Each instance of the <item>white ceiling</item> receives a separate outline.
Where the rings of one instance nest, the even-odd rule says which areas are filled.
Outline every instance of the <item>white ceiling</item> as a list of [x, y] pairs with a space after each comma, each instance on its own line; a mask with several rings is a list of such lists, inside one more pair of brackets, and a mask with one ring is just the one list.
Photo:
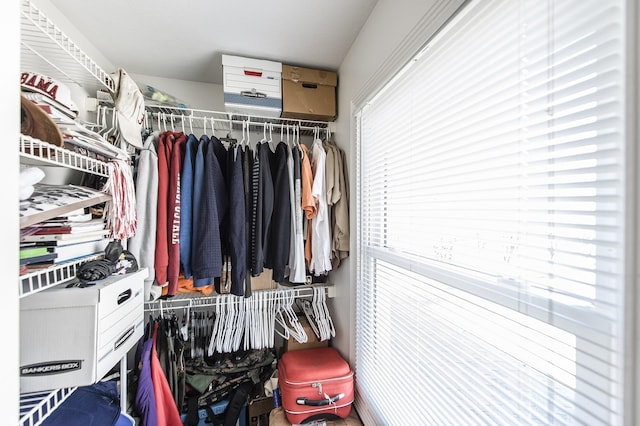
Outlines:
[[228, 54], [275, 61], [288, 64], [336, 71], [361, 28], [378, 0], [191, 0], [187, 1], [149, 0], [110, 0], [97, 7], [93, 1], [51, 0], [54, 5], [114, 66], [122, 68], [130, 73], [209, 83], [222, 84], [221, 54]]

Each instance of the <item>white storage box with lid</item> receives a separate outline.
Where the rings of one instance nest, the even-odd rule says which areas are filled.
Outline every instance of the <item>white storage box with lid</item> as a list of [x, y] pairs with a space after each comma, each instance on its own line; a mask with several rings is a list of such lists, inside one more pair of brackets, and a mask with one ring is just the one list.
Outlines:
[[231, 113], [272, 117], [280, 117], [282, 106], [281, 80], [282, 64], [279, 62], [228, 55], [222, 55], [223, 73], [223, 83], [225, 110]]
[[138, 341], [144, 334], [144, 280], [149, 275], [146, 268], [124, 275], [113, 275], [95, 282], [95, 286], [67, 288], [65, 282], [20, 299], [20, 392], [33, 392], [59, 388], [91, 385], [102, 379]]

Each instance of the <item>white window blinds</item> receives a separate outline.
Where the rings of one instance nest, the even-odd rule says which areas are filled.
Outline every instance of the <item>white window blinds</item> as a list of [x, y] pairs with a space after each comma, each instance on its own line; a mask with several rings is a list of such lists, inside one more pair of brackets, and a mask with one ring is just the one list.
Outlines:
[[377, 425], [413, 425], [613, 425], [622, 424], [625, 227], [624, 1], [574, 0], [543, 1], [485, 0], [470, 2], [422, 52], [356, 114], [358, 146], [358, 276], [356, 328], [356, 381], [359, 413]]

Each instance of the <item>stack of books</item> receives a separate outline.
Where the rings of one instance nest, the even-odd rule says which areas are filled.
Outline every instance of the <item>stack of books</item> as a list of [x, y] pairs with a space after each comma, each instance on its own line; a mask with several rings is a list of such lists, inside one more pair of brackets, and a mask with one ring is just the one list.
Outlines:
[[110, 240], [109, 233], [104, 218], [95, 218], [83, 208], [65, 215], [41, 222], [31, 226], [21, 237], [20, 248], [20, 263], [24, 272], [34, 269], [70, 261], [96, 254], [103, 253]]

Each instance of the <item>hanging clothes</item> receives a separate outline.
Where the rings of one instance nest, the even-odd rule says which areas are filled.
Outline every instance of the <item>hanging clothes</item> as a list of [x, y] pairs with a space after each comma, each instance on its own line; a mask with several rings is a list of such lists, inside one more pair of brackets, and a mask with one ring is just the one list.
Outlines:
[[217, 137], [213, 136], [210, 139], [210, 149], [212, 149], [214, 162], [211, 166], [215, 177], [215, 201], [218, 218], [218, 226], [220, 238], [221, 261], [222, 267], [219, 274], [214, 277], [214, 286], [217, 293], [219, 294], [223, 293], [221, 289], [220, 280], [223, 269], [226, 265], [230, 261], [228, 257], [229, 249], [229, 215], [228, 210], [229, 202], [228, 187], [229, 183], [228, 168], [228, 151], [222, 143]]
[[287, 164], [289, 171], [289, 184], [290, 194], [291, 216], [290, 253], [288, 263], [289, 270], [288, 279], [290, 283], [305, 283], [306, 272], [305, 267], [304, 241], [303, 224], [302, 193], [301, 166], [301, 149], [295, 144], [293, 148], [288, 146], [287, 159]]
[[252, 237], [252, 256], [251, 273], [254, 277], [259, 275], [263, 272], [265, 256], [269, 249], [269, 235], [274, 204], [274, 190], [270, 165], [270, 157], [272, 153], [268, 143], [259, 143], [256, 147], [255, 157], [252, 170], [252, 223], [251, 227]]
[[245, 293], [244, 289], [247, 272], [247, 260], [246, 256], [247, 252], [246, 241], [246, 219], [245, 190], [242, 155], [238, 148], [231, 148], [229, 151], [230, 165], [228, 172], [230, 177], [229, 180], [229, 225], [227, 237], [228, 239], [227, 243], [231, 265], [231, 294], [239, 296], [243, 296]]
[[304, 234], [306, 235], [305, 240], [305, 260], [307, 269], [311, 267], [312, 251], [311, 247], [312, 241], [312, 229], [311, 225], [312, 219], [316, 216], [317, 212], [316, 202], [312, 193], [313, 181], [313, 173], [311, 167], [311, 163], [308, 148], [304, 145], [300, 145], [302, 157], [301, 158], [301, 182], [302, 186], [301, 191], [301, 205], [304, 212], [305, 220], [304, 224], [305, 228]]
[[350, 248], [349, 199], [349, 190], [348, 167], [345, 151], [334, 145], [334, 147], [337, 151], [339, 178], [339, 190], [340, 196], [334, 203], [332, 211], [332, 227], [331, 260], [333, 270], [339, 266], [341, 261], [349, 256]]
[[312, 144], [311, 167], [313, 174], [313, 181], [312, 194], [316, 202], [317, 212], [311, 223], [312, 227], [312, 235], [311, 248], [312, 252], [311, 263], [309, 269], [314, 275], [319, 276], [324, 274], [332, 269], [330, 258], [330, 246], [331, 242], [327, 201], [326, 196], [325, 173], [326, 153], [319, 138], [316, 138]]
[[151, 360], [151, 372], [156, 402], [157, 421], [156, 426], [174, 426], [182, 424], [180, 416], [179, 410], [175, 403], [174, 398], [159, 360], [157, 352], [157, 344], [159, 323], [156, 321], [153, 325]]
[[157, 209], [156, 213], [157, 217], [156, 240], [154, 262], [154, 268], [157, 284], [163, 286], [167, 282], [168, 254], [167, 225], [168, 221], [167, 212], [169, 184], [169, 174], [170, 166], [169, 162], [171, 157], [170, 152], [170, 145], [168, 148], [166, 141], [168, 133], [164, 132], [160, 134], [158, 145], [158, 182]]
[[271, 224], [267, 237], [269, 240], [268, 251], [265, 252], [265, 267], [272, 269], [272, 279], [279, 283], [283, 281], [285, 276], [285, 268], [288, 262], [290, 249], [291, 221], [291, 205], [289, 179], [289, 170], [287, 165], [288, 151], [287, 146], [284, 142], [280, 142], [276, 145], [275, 152], [270, 153], [270, 165], [271, 177], [273, 184], [273, 208], [271, 218]]
[[192, 132], [188, 137], [185, 146], [185, 151], [182, 170], [181, 181], [181, 187], [180, 234], [180, 260], [184, 277], [188, 279], [192, 277], [191, 262], [191, 247], [193, 204], [194, 180], [194, 174], [196, 155], [198, 148], [199, 140]]
[[137, 367], [138, 376], [135, 398], [135, 407], [141, 418], [142, 426], [158, 425], [157, 416], [157, 409], [156, 402], [153, 379], [151, 369], [151, 353], [153, 345], [153, 339], [150, 330], [153, 326], [153, 322], [148, 322], [146, 327], [145, 334], [142, 340], [140, 356]]
[[[155, 278], [155, 254], [158, 201], [158, 155], [157, 150], [160, 134], [159, 130], [150, 134], [145, 140], [143, 147], [138, 154], [136, 174], [136, 207], [138, 215], [138, 226], [136, 234], [128, 239], [127, 248], [138, 261], [139, 267], [148, 269], [149, 273], [144, 283], [145, 300], [154, 300], [159, 296], [160, 292], [157, 286], [153, 286]], [[159, 291], [151, 291], [155, 287]]]
[[171, 148], [171, 157], [170, 162], [167, 213], [167, 236], [168, 252], [167, 279], [168, 283], [167, 292], [168, 296], [173, 296], [177, 293], [178, 285], [178, 280], [180, 273], [180, 239], [181, 199], [181, 174], [185, 152], [185, 146], [187, 138], [185, 134], [181, 132], [172, 132], [167, 135], [166, 142], [166, 146]]
[[254, 239], [252, 231], [252, 195], [253, 197], [252, 173], [254, 154], [252, 150], [248, 146], [244, 145], [241, 152], [242, 160], [242, 169], [244, 189], [245, 209], [245, 257], [246, 267], [244, 291], [246, 296], [251, 296], [251, 279], [252, 251], [252, 243]]
[[220, 233], [220, 223], [218, 213], [217, 201], [220, 197], [217, 192], [224, 191], [224, 180], [214, 150], [213, 146], [208, 137], [201, 141], [196, 158], [196, 169], [201, 163], [202, 173], [202, 182], [194, 182], [194, 230], [192, 236], [192, 267], [194, 278], [194, 286], [198, 287], [213, 284], [215, 278], [220, 278], [222, 270], [222, 253]]

